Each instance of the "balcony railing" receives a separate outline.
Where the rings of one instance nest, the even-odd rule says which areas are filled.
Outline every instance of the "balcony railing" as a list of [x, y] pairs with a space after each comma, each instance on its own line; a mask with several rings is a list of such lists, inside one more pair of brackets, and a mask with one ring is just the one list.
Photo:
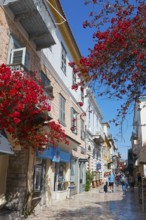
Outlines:
[[98, 134], [93, 136], [93, 140], [96, 144], [100, 144], [104, 143], [104, 137], [103, 139], [102, 135]]
[[27, 68], [22, 64], [11, 64], [9, 65], [8, 65], [12, 71], [21, 71], [28, 72]]

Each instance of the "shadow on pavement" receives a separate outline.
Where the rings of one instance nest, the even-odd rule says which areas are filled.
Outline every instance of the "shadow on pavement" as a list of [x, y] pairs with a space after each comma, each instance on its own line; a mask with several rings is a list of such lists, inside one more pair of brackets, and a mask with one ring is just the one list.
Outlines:
[[133, 193], [129, 191], [129, 193], [128, 191], [124, 197], [121, 192], [121, 191], [116, 190], [116, 192], [112, 193], [107, 193], [107, 194], [96, 192], [96, 191], [92, 193], [86, 193], [80, 194], [79, 197], [77, 195], [76, 199], [65, 201], [64, 204], [60, 205], [55, 204], [49, 209], [48, 210], [42, 218], [33, 218], [37, 220], [43, 219], [41, 220], [98, 220], [146, 220], [146, 212], [142, 212], [142, 207], [138, 202], [137, 192]]

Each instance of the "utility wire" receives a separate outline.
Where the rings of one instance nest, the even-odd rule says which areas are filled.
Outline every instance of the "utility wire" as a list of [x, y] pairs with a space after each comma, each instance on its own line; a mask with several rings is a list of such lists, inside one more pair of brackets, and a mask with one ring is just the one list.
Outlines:
[[55, 23], [55, 25], [60, 25], [64, 23], [65, 21], [66, 23], [66, 20], [56, 8], [51, 4], [49, 0], [48, 0], [48, 4], [58, 13], [56, 14], [60, 14], [59, 15], [63, 20], [63, 21], [59, 23]]

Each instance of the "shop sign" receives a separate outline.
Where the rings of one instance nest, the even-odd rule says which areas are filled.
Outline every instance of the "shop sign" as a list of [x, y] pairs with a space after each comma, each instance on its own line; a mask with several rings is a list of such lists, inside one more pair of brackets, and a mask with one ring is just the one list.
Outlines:
[[64, 162], [69, 163], [70, 161], [70, 153], [68, 152], [63, 151], [59, 148], [51, 147], [49, 147], [42, 152], [37, 152], [37, 157], [43, 159], [51, 159], [53, 163], [54, 162], [58, 163], [60, 162]]
[[96, 165], [96, 169], [97, 171], [101, 169], [101, 163], [97, 163]]
[[59, 149], [55, 149], [55, 155], [53, 157], [52, 162], [54, 162], [59, 163], [60, 161], [60, 153]]

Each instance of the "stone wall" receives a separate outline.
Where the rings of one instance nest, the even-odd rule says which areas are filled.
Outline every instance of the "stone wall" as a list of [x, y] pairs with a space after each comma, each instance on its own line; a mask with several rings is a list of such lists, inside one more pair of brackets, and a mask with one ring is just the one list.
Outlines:
[[12, 155], [9, 159], [9, 163], [7, 176], [7, 180], [6, 193], [8, 202], [7, 206], [15, 210], [20, 210], [22, 207], [25, 201], [24, 200], [26, 199], [27, 185], [27, 177], [28, 163], [29, 155], [27, 150], [20, 150], [22, 151], [17, 151], [13, 157]]

